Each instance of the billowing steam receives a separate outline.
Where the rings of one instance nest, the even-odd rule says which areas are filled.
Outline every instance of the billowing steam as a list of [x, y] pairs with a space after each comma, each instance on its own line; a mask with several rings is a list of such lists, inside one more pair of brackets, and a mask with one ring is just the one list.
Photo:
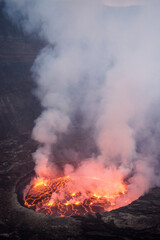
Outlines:
[[[66, 174], [76, 174], [92, 176], [104, 176], [104, 169], [109, 169], [113, 173], [108, 175], [108, 181], [113, 181], [113, 177], [117, 175], [127, 179], [130, 199], [134, 199], [147, 191], [151, 187], [160, 185], [160, 165], [159, 161], [160, 147], [160, 114], [159, 110], [160, 98], [160, 14], [160, 4], [156, 0], [154, 5], [144, 5], [144, 1], [127, 1], [73, 0], [6, 0], [7, 11], [9, 15], [16, 23], [20, 24], [27, 33], [36, 33], [46, 42], [46, 46], [37, 57], [32, 68], [34, 78], [37, 84], [37, 89], [36, 93], [41, 102], [43, 110], [36, 122], [33, 131], [33, 138], [41, 144], [34, 155], [37, 175], [42, 176], [57, 176], [59, 171], [57, 166], [50, 159], [54, 157], [53, 147], [61, 136], [68, 133], [77, 115], [82, 117], [81, 125], [82, 129], [92, 129], [93, 137], [98, 149], [97, 153], [91, 153], [89, 159], [83, 159], [76, 170], [67, 162], [63, 169]], [[135, 5], [128, 7], [113, 7], [118, 5]], [[140, 6], [136, 6], [136, 2], [140, 2]]]

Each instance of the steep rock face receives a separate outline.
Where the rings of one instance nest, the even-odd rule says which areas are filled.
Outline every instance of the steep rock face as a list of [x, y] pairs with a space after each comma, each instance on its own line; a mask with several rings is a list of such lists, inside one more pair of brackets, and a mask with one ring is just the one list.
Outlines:
[[35, 97], [31, 93], [35, 86], [31, 77], [30, 69], [36, 56], [42, 47], [43, 44], [24, 36], [16, 27], [12, 25], [6, 17], [3, 11], [4, 4], [1, 1], [0, 6], [0, 139], [11, 137], [24, 134], [30, 134], [33, 124], [34, 119], [39, 115], [40, 111], [40, 107], [38, 102]]

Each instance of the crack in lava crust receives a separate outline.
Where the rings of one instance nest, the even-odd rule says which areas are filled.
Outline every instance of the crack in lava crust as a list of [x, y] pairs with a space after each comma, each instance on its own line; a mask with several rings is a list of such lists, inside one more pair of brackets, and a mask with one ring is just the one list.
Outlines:
[[111, 183], [110, 189], [108, 189], [108, 195], [105, 182], [101, 179], [95, 177], [86, 179], [89, 180], [89, 185], [88, 189], [78, 188], [78, 182], [81, 182], [82, 177], [75, 178], [68, 176], [64, 177], [56, 178], [57, 179], [38, 178], [34, 178], [31, 182], [29, 186], [27, 186], [24, 192], [24, 205], [38, 212], [44, 213], [47, 215], [52, 215], [64, 217], [64, 216], [83, 215], [90, 213], [109, 211], [113, 209], [118, 208], [116, 205], [116, 200], [121, 197], [127, 193], [127, 187], [125, 183], [121, 181], [119, 182]]

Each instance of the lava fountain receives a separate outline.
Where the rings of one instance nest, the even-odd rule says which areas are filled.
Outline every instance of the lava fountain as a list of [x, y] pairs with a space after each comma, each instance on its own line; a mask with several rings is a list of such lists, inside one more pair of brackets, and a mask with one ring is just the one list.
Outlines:
[[90, 175], [90, 169], [88, 168], [89, 175], [84, 174], [80, 175], [81, 171], [77, 171], [66, 176], [62, 176], [57, 178], [35, 177], [31, 182], [26, 188], [24, 192], [24, 205], [38, 212], [44, 213], [47, 215], [52, 215], [64, 217], [64, 216], [83, 215], [89, 213], [93, 213], [109, 211], [117, 208], [121, 206], [130, 203], [130, 201], [125, 199], [128, 190], [127, 185], [121, 176], [117, 169], [103, 169], [101, 177], [98, 167], [97, 172], [93, 177], [93, 170]]

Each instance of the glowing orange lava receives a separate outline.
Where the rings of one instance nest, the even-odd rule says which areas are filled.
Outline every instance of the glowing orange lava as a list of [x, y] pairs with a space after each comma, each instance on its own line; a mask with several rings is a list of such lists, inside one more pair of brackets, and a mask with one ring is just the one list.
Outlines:
[[101, 179], [95, 177], [86, 179], [89, 180], [89, 185], [84, 187], [79, 187], [79, 183], [81, 182], [82, 178], [80, 177], [76, 178], [68, 176], [60, 177], [61, 178], [53, 179], [35, 178], [30, 185], [29, 189], [25, 192], [27, 192], [24, 196], [24, 205], [38, 212], [44, 213], [48, 215], [64, 216], [83, 215], [90, 213], [102, 212], [116, 208], [116, 200], [121, 197], [127, 193], [127, 188], [126, 184], [122, 181], [112, 183], [108, 185]]

